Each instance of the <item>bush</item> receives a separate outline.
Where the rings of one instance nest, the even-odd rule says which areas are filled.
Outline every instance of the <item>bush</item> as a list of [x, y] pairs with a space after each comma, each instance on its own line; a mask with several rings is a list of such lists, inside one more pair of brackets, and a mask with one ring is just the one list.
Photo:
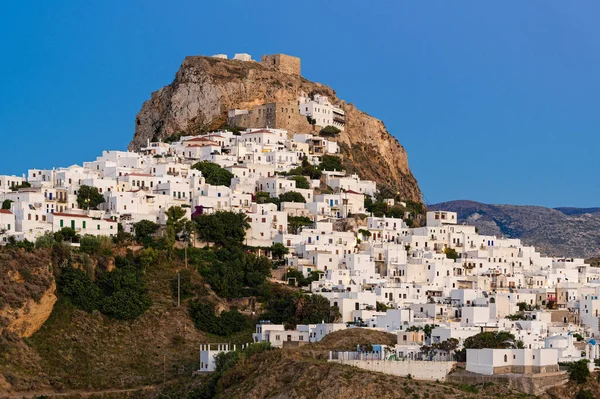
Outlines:
[[459, 258], [460, 257], [456, 250], [453, 248], [452, 248], [447, 247], [443, 250], [446, 256], [446, 258], [455, 260]]
[[227, 170], [222, 168], [218, 165], [214, 163], [206, 161], [202, 161], [195, 164], [191, 168], [201, 171], [202, 175], [205, 179], [206, 183], [217, 186], [222, 185], [229, 187], [231, 184], [231, 179], [235, 176]]
[[225, 211], [209, 214], [195, 215], [194, 220], [198, 233], [198, 237], [204, 241], [227, 247], [236, 246], [241, 246], [245, 238], [246, 230], [250, 227], [247, 221], [247, 215], [240, 213]]
[[80, 238], [80, 251], [93, 256], [111, 256], [112, 252], [113, 244], [112, 239], [106, 236], [101, 236], [85, 235]]
[[223, 311], [218, 317], [215, 312], [215, 304], [200, 299], [195, 299], [189, 303], [188, 310], [191, 318], [198, 329], [215, 335], [226, 336], [243, 330], [249, 326], [248, 319], [235, 308], [228, 311]]
[[293, 191], [290, 191], [279, 195], [279, 201], [282, 202], [291, 202], [306, 203], [306, 200], [301, 193]]
[[2, 205], [1, 209], [6, 210], [10, 210], [11, 208], [11, 204], [14, 202], [11, 200], [7, 199], [2, 202]]
[[80, 208], [85, 210], [90, 209], [97, 209], [98, 205], [105, 202], [104, 197], [99, 191], [98, 188], [86, 185], [81, 185], [77, 192], [77, 197], [76, 202]]
[[292, 176], [292, 181], [293, 179], [296, 183], [296, 188], [303, 189], [310, 189], [310, 184], [306, 178], [307, 177], [301, 176]]
[[117, 258], [117, 268], [110, 272], [102, 272], [95, 283], [88, 274], [81, 270], [69, 266], [63, 269], [57, 281], [59, 292], [69, 297], [72, 303], [77, 307], [88, 312], [99, 310], [105, 315], [119, 319], [133, 319], [144, 313], [151, 305], [151, 301], [139, 272], [129, 261], [123, 258]]
[[256, 293], [259, 286], [263, 284], [270, 275], [272, 268], [272, 263], [267, 257], [259, 257], [245, 252], [240, 249], [223, 249], [213, 252], [215, 259], [202, 265], [200, 271], [217, 295], [226, 298], [242, 297], [252, 295]]
[[142, 220], [133, 225], [134, 231], [134, 235], [137, 242], [145, 246], [147, 246], [152, 242], [153, 236], [159, 228], [159, 225], [149, 220]]
[[340, 157], [332, 155], [324, 155], [322, 158], [320, 165], [319, 165], [322, 170], [333, 171], [341, 171], [343, 167], [342, 166], [342, 162]]
[[575, 362], [561, 363], [561, 365], [567, 366], [567, 371], [569, 375], [569, 379], [580, 384], [585, 383], [590, 375], [590, 370], [589, 372], [588, 366], [589, 360], [583, 359]]
[[334, 126], [329, 125], [325, 127], [318, 133], [322, 136], [330, 136], [330, 137], [338, 135], [341, 131], [341, 130]]
[[71, 267], [65, 267], [62, 271], [58, 279], [57, 284], [59, 291], [64, 295], [68, 296], [73, 304], [77, 307], [88, 312], [98, 309], [99, 300], [101, 296], [101, 292], [99, 288], [91, 279], [87, 273], [82, 270]]

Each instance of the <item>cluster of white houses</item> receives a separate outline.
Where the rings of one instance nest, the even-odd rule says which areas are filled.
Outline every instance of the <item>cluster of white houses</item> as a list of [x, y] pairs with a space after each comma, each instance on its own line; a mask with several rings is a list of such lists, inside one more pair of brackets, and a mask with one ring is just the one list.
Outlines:
[[[515, 239], [477, 234], [475, 227], [457, 223], [457, 213], [440, 211], [428, 212], [423, 227], [409, 228], [402, 219], [370, 216], [365, 209], [365, 196], [378, 192], [375, 183], [341, 171], [324, 171], [321, 180], [309, 180], [309, 188], [297, 188], [295, 179], [281, 174], [299, 166], [306, 157], [311, 164], [319, 164], [325, 154], [338, 155], [338, 143], [313, 134], [293, 134], [281, 129], [246, 129], [240, 134], [224, 131], [196, 136], [185, 136], [172, 143], [150, 142], [138, 152], [106, 151], [94, 161], [58, 169], [29, 169], [26, 177], [0, 175], [0, 201], [5, 209], [0, 210], [0, 243], [11, 238], [34, 241], [45, 233], [71, 227], [80, 234], [117, 235], [119, 222], [128, 232], [134, 223], [146, 219], [161, 224], [166, 223], [165, 212], [172, 206], [182, 206], [188, 213], [225, 211], [244, 212], [248, 217], [247, 245], [265, 247], [279, 242], [290, 250], [285, 263], [308, 276], [315, 271], [321, 275], [308, 289], [323, 296], [339, 309], [341, 321], [300, 327], [288, 332], [282, 326], [264, 322], [256, 326], [255, 341], [279, 346], [317, 341], [330, 332], [356, 325], [397, 333], [396, 358], [417, 356], [422, 345], [439, 343], [455, 337], [460, 345], [469, 337], [484, 331], [509, 331], [524, 344], [525, 352], [468, 353], [472, 371], [487, 373], [496, 370], [518, 370], [522, 362], [532, 365], [528, 370], [547, 370], [553, 367], [538, 363], [577, 360], [585, 356], [595, 359], [600, 354], [593, 338], [600, 336], [600, 270], [584, 263], [583, 259], [546, 257]], [[201, 172], [190, 167], [198, 161], [211, 161], [230, 171], [234, 176], [230, 186], [215, 186], [207, 183]], [[333, 125], [337, 110], [324, 97], [300, 101], [300, 110]], [[82, 185], [97, 187], [105, 200], [96, 210], [84, 211], [77, 206], [77, 192]], [[289, 192], [301, 192], [307, 203], [258, 204], [254, 201], [256, 192], [264, 192], [273, 197]], [[287, 229], [290, 216], [307, 216], [314, 223], [297, 231]], [[351, 215], [362, 215], [351, 230], [338, 229], [336, 221]], [[434, 325], [429, 336], [414, 332], [427, 325]], [[573, 341], [574, 332], [586, 339], [579, 343]], [[456, 250], [457, 259], [446, 256]]]

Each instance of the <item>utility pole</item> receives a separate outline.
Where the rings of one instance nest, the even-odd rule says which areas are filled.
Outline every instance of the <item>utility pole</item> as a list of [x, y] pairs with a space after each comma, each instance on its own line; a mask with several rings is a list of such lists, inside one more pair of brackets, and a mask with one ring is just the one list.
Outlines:
[[184, 248], [185, 260], [185, 267], [187, 270], [188, 266], [187, 253], [187, 244]]
[[178, 280], [177, 291], [178, 296], [177, 301], [177, 307], [180, 307], [180, 273], [178, 272], [177, 276]]

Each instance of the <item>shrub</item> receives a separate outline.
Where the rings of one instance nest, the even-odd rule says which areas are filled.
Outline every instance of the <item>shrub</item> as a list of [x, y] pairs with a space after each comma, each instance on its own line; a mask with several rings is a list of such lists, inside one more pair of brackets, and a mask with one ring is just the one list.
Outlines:
[[102, 236], [84, 235], [80, 240], [80, 251], [88, 254], [94, 256], [111, 256], [112, 252], [113, 244], [112, 239], [106, 236]]
[[99, 191], [98, 188], [86, 185], [81, 185], [77, 192], [77, 197], [76, 201], [78, 205], [81, 209], [97, 209], [98, 205], [105, 202], [104, 197]]
[[338, 135], [341, 131], [341, 130], [334, 126], [329, 125], [325, 127], [318, 133], [322, 136], [334, 136]]
[[302, 194], [298, 192], [292, 191], [290, 191], [279, 195], [279, 201], [282, 202], [291, 202], [306, 203], [306, 200]]
[[148, 246], [152, 241], [152, 237], [156, 232], [159, 228], [159, 225], [149, 220], [144, 219], [138, 222], [133, 225], [134, 231], [134, 235], [137, 242], [144, 245], [144, 246]]
[[200, 299], [195, 299], [189, 303], [188, 308], [189, 314], [197, 329], [217, 335], [226, 336], [244, 330], [249, 324], [247, 318], [234, 308], [228, 311], [223, 311], [218, 317], [215, 312], [215, 304]]
[[205, 179], [206, 183], [213, 185], [223, 185], [229, 187], [231, 184], [231, 179], [235, 176], [227, 170], [222, 168], [218, 165], [214, 163], [206, 161], [202, 161], [195, 164], [191, 168], [201, 171], [202, 175]]
[[91, 279], [87, 273], [82, 270], [71, 267], [67, 267], [62, 270], [57, 282], [57, 285], [61, 293], [69, 297], [72, 303], [77, 307], [88, 312], [91, 312], [97, 309], [101, 295], [101, 291]]
[[580, 384], [585, 383], [590, 375], [590, 370], [589, 372], [588, 366], [589, 360], [584, 359], [574, 362], [562, 363], [561, 365], [567, 366], [567, 371], [569, 375], [569, 379]]
[[293, 179], [296, 183], [296, 188], [303, 189], [310, 189], [310, 184], [306, 178], [307, 177], [301, 176], [292, 176], [292, 181]]
[[246, 230], [250, 227], [247, 221], [247, 215], [240, 213], [225, 211], [209, 214], [195, 215], [194, 220], [198, 233], [198, 237], [202, 240], [208, 242], [212, 242], [218, 245], [229, 247], [232, 246], [240, 246], [245, 238]]
[[332, 155], [324, 155], [322, 158], [320, 165], [319, 165], [322, 170], [333, 171], [341, 171], [343, 167], [342, 166], [342, 162], [340, 157]]

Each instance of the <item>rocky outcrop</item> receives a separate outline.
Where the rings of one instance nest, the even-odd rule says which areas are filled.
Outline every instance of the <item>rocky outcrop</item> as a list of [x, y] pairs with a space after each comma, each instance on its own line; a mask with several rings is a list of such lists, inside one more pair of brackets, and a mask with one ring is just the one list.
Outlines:
[[[356, 172], [363, 178], [377, 181], [381, 189], [394, 194], [399, 193], [404, 198], [421, 202], [421, 193], [416, 180], [410, 171], [406, 152], [399, 142], [389, 134], [381, 121], [338, 99], [334, 90], [319, 83], [309, 81], [299, 75], [283, 73], [259, 63], [194, 56], [185, 59], [171, 84], [153, 93], [150, 99], [144, 103], [136, 118], [136, 131], [129, 149], [137, 149], [146, 144], [148, 140], [157, 140], [178, 133], [193, 134], [217, 129], [225, 123], [228, 110], [234, 108], [246, 109], [269, 102], [296, 103], [299, 93], [327, 95], [333, 103], [340, 103], [346, 114], [346, 127], [337, 139], [344, 155], [344, 166], [350, 172]], [[290, 129], [297, 133], [314, 132], [314, 127], [307, 122], [297, 120]]]
[[28, 299], [24, 305], [20, 308], [6, 308], [0, 311], [0, 316], [8, 320], [8, 324], [6, 328], [20, 337], [29, 337], [39, 330], [49, 317], [57, 300], [55, 293], [56, 285], [53, 283], [51, 287], [46, 290], [39, 301]]

